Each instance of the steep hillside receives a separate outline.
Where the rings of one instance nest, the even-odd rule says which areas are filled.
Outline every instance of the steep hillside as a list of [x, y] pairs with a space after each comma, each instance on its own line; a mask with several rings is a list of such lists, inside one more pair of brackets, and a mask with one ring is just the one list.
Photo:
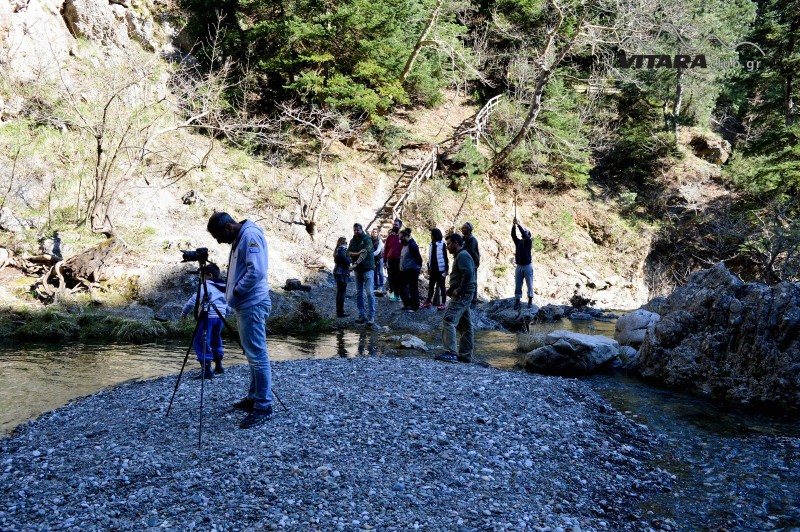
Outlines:
[[[469, 122], [479, 109], [462, 94], [446, 93], [443, 104], [433, 109], [406, 110], [389, 117], [397, 137], [391, 142], [363, 137], [356, 143], [326, 135], [312, 142], [295, 142], [281, 160], [270, 164], [228, 144], [180, 127], [159, 138], [161, 152], [182, 154], [181, 164], [165, 166], [152, 158], [142, 162], [144, 170], [120, 184], [112, 208], [115, 231], [130, 247], [112, 273], [127, 294], [158, 309], [174, 297], [169, 290], [187, 268], [180, 264], [180, 249], [209, 247], [214, 261], [226, 263], [227, 247], [218, 246], [205, 232], [205, 221], [214, 210], [226, 210], [236, 217], [253, 219], [264, 227], [270, 242], [270, 282], [277, 288], [289, 277], [314, 282], [318, 271], [331, 269], [333, 247], [338, 236], [351, 236], [353, 222], [369, 223], [387, 200], [403, 171], [412, 171], [428, 148], [446, 142], [456, 129]], [[103, 238], [88, 231], [87, 206], [92, 166], [92, 139], [45, 114], [49, 106], [46, 90], [74, 91], [82, 74], [101, 73], [106, 63], [124, 71], [123, 58], [155, 65], [150, 88], [167, 102], [177, 99], [170, 78], [176, 66], [160, 58], [176, 53], [174, 23], [167, 10], [156, 4], [111, 5], [100, 2], [33, 1], [0, 9], [3, 81], [0, 93], [0, 141], [2, 145], [2, 211], [0, 245], [10, 254], [5, 262], [52, 252], [56, 241], [64, 257], [83, 251]], [[427, 249], [430, 227], [447, 231], [471, 220], [484, 258], [478, 276], [482, 298], [512, 297], [514, 268], [510, 229], [514, 213], [533, 232], [536, 304], [567, 303], [576, 292], [607, 308], [635, 308], [648, 298], [644, 267], [657, 226], [630, 221], [621, 215], [615, 200], [598, 186], [555, 192], [532, 189], [515, 193], [505, 181], [478, 181], [465, 190], [458, 177], [440, 172], [417, 188], [402, 217], [423, 250]], [[5, 300], [15, 299], [19, 304], [34, 304], [28, 289], [41, 272], [7, 267], [0, 275]], [[313, 205], [315, 185], [322, 176], [328, 193], [318, 211], [313, 239], [304, 226], [303, 205]], [[54, 35], [46, 51], [37, 36]], [[101, 104], [87, 95], [81, 102], [89, 108]], [[29, 89], [15, 91], [24, 82]], [[327, 147], [320, 159], [319, 146]]]

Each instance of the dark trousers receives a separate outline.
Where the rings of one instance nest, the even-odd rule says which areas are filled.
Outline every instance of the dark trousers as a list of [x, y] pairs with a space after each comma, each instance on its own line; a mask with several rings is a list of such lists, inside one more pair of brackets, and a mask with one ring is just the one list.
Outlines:
[[419, 287], [418, 283], [420, 272], [421, 270], [413, 269], [411, 270], [404, 270], [400, 272], [402, 281], [401, 296], [404, 306], [416, 310], [420, 307], [419, 296]]
[[400, 272], [400, 258], [395, 259], [387, 259], [388, 269], [388, 279], [390, 290], [396, 296], [400, 296], [402, 292], [402, 284]]
[[348, 282], [341, 282], [337, 281], [336, 285], [337, 289], [336, 296], [336, 308], [337, 316], [340, 316], [344, 314], [344, 306], [346, 290]]
[[432, 302], [435, 291], [437, 287], [440, 292], [440, 305], [444, 305], [446, 301], [445, 278], [443, 272], [435, 271], [430, 271], [429, 287], [428, 290], [427, 301]]

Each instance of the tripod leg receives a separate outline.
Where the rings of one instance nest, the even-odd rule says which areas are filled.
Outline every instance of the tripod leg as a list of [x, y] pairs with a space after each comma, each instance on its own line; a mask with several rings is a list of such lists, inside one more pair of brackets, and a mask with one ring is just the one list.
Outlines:
[[[214, 309], [222, 321], [224, 325], [231, 333], [235, 341], [245, 354], [246, 355], [245, 350], [238, 336], [238, 332], [236, 332], [224, 317], [224, 314], [220, 312], [217, 306], [212, 302], [211, 305]], [[274, 389], [274, 384], [272, 390], [272, 394], [275, 398], [288, 413], [288, 409], [286, 406], [277, 394]]]
[[193, 345], [193, 340], [199, 329], [200, 325], [200, 320], [198, 320], [194, 329], [192, 336], [192, 340], [187, 350], [183, 361], [182, 366], [176, 381], [174, 388], [165, 417], [167, 417], [169, 414], [178, 388], [190, 353]]
[[202, 346], [201, 355], [201, 378], [200, 401], [199, 422], [198, 445], [198, 449], [202, 449], [203, 410], [204, 396], [204, 385], [206, 378], [205, 371], [206, 373], [206, 348], [208, 337], [208, 312], [204, 312], [203, 320]]

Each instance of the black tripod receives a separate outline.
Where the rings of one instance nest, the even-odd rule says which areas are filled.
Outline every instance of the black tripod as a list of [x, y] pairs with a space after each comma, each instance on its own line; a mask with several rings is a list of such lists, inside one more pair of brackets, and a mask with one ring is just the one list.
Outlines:
[[[200, 259], [198, 270], [199, 279], [194, 312], [196, 324], [178, 376], [175, 385], [165, 417], [169, 415], [178, 388], [183, 374], [196, 336], [202, 323], [203, 332], [201, 358], [203, 362], [202, 373], [206, 371], [205, 361], [206, 349], [208, 342], [208, 314], [211, 307], [215, 311], [239, 347], [245, 352], [237, 333], [225, 319], [223, 314], [215, 304], [210, 301], [205, 275], [206, 275], [205, 261]], [[199, 425], [198, 446], [202, 448], [202, 436], [204, 392], [205, 374], [201, 374]], [[273, 389], [272, 394], [284, 409], [289, 410]]]

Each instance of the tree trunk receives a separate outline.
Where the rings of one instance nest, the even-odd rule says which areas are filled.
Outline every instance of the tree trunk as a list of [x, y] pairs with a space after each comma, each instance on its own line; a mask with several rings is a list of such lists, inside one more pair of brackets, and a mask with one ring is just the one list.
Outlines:
[[676, 91], [671, 122], [672, 133], [677, 137], [678, 123], [682, 107], [682, 100], [683, 96], [682, 85], [683, 70], [678, 68], [676, 75]]
[[417, 58], [422, 49], [426, 44], [427, 38], [437, 19], [442, 6], [445, 0], [437, 0], [436, 4], [426, 25], [416, 44], [414, 49], [408, 59], [399, 79], [401, 85], [404, 83], [410, 73]]
[[128, 246], [119, 237], [112, 237], [84, 251], [65, 260], [62, 265], [61, 270], [67, 288], [71, 288], [85, 281], [96, 282], [107, 279], [107, 270], [112, 261], [123, 253]]
[[541, 97], [545, 87], [551, 76], [552, 70], [541, 70], [533, 96], [533, 100], [527, 116], [521, 128], [515, 136], [495, 157], [492, 162], [489, 172], [503, 163], [523, 140], [527, 135], [532, 126], [535, 122], [541, 109]]
[[[582, 30], [586, 14], [581, 18], [576, 25], [572, 36], [557, 53], [554, 51], [556, 38], [558, 37], [564, 21], [564, 15], [555, 3], [554, 5], [558, 13], [558, 19], [548, 31], [546, 44], [539, 55], [541, 67], [534, 90], [532, 104], [527, 116], [520, 130], [510, 142], [494, 158], [486, 173], [491, 172], [506, 160], [517, 146], [524, 140], [535, 122], [541, 109], [541, 96], [554, 71], [571, 50]], [[547, 58], [552, 55], [556, 56], [548, 63]]]

